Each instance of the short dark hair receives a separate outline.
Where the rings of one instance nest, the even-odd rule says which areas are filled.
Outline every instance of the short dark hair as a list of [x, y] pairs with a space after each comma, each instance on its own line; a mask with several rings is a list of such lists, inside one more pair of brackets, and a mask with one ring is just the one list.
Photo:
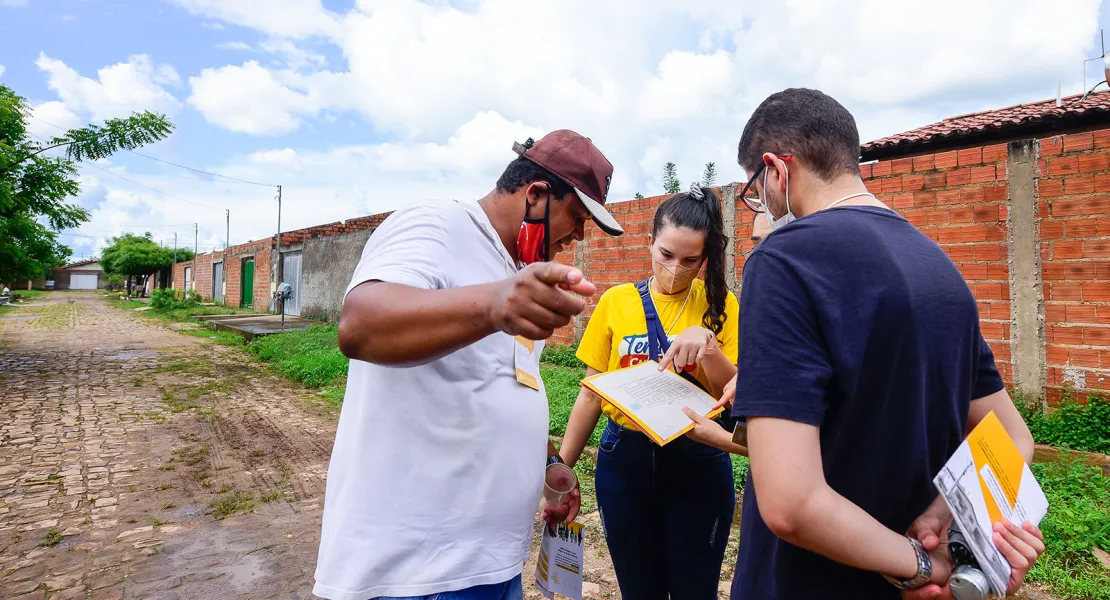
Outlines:
[[573, 186], [531, 160], [523, 157], [518, 157], [509, 164], [498, 180], [496, 186], [499, 191], [512, 194], [522, 187], [536, 181], [542, 181], [549, 184], [549, 188], [554, 198], [562, 199], [573, 192]]
[[791, 88], [771, 95], [757, 107], [745, 126], [739, 145], [738, 160], [741, 167], [751, 174], [762, 164], [762, 155], [767, 152], [796, 155], [821, 178], [827, 181], [846, 173], [859, 173], [860, 142], [857, 126], [850, 112], [833, 98], [819, 91], [805, 88]]

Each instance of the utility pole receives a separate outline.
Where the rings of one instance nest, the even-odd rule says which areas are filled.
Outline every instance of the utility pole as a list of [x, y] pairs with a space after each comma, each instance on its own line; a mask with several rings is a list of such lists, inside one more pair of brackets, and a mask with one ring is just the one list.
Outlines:
[[194, 245], [194, 252], [193, 267], [191, 270], [191, 277], [192, 281], [190, 283], [191, 287], [195, 288], [196, 270], [196, 257], [198, 253], [199, 249], [198, 245], [198, 224], [194, 222], [194, 234], [195, 238]]
[[171, 285], [171, 290], [173, 287], [173, 275], [177, 261], [177, 237], [178, 235], [175, 231], [174, 238], [174, 266], [171, 267], [170, 281]]
[[225, 246], [225, 251], [229, 244], [229, 240], [230, 220], [229, 213], [230, 213], [229, 209], [225, 209], [226, 223]]
[[281, 220], [281, 210], [282, 190], [282, 186], [278, 184], [277, 189], [278, 215], [278, 226], [276, 242], [277, 250], [280, 256], [280, 248], [281, 226], [280, 222]]

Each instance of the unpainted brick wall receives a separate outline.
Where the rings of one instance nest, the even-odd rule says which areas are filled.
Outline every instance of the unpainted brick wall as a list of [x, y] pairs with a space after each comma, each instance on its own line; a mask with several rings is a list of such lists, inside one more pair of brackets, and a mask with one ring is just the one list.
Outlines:
[[1048, 400], [1058, 400], [1064, 389], [1084, 391], [1110, 389], [1110, 129], [1048, 138], [1040, 140], [1038, 183], [1041, 252], [1044, 299]]
[[1008, 259], [1007, 226], [1009, 192], [1007, 181], [1007, 144], [992, 145], [876, 162], [861, 166], [861, 172], [870, 191], [941, 246], [960, 270], [978, 302], [982, 333], [994, 352], [998, 368], [1007, 382], [1012, 380], [1010, 357], [1010, 279]]

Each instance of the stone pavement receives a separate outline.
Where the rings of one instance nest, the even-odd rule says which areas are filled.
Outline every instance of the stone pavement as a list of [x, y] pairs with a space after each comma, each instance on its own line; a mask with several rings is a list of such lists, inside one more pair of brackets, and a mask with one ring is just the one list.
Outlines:
[[95, 293], [54, 293], [30, 306], [7, 310], [0, 318], [0, 598], [68, 600], [80, 598], [111, 599], [310, 598], [326, 467], [334, 434], [335, 411], [309, 393], [242, 360], [242, 351], [213, 345], [199, 338], [182, 335], [109, 305]]

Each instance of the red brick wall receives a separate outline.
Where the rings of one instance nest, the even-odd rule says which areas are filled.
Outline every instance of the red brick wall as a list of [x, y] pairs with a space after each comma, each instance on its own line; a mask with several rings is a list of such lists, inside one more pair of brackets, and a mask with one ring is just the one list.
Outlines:
[[[1056, 402], [1066, 388], [1086, 393], [1110, 391], [1110, 133], [1110, 129], [1040, 139], [1036, 189], [1043, 287], [1047, 398]], [[899, 158], [861, 165], [861, 173], [869, 189], [940, 245], [956, 263], [978, 301], [983, 334], [991, 346], [1006, 382], [1012, 382], [1010, 266], [1007, 233], [1009, 213], [1008, 148], [1004, 143]], [[629, 233], [615, 240], [590, 227], [584, 242], [585, 273], [602, 289], [641, 278], [651, 272], [646, 237], [653, 211], [665, 196], [614, 204], [613, 211]], [[740, 253], [750, 247], [752, 214], [737, 201], [735, 244], [738, 281], [744, 260]], [[572, 326], [559, 331], [550, 343], [565, 344], [574, 341]], [[556, 259], [569, 263], [575, 259], [572, 248]]]
[[1006, 381], [1012, 381], [1012, 369], [1010, 361], [1010, 301], [1007, 226], [1009, 192], [1007, 181], [1007, 144], [999, 144], [877, 162], [861, 166], [861, 172], [870, 191], [940, 245], [960, 269], [978, 302], [983, 334], [994, 352], [998, 367]]
[[1063, 388], [1105, 390], [1110, 389], [1110, 130], [1092, 132], [1041, 139], [1038, 181], [1042, 271], [1044, 295], [1048, 398], [1055, 401]]

